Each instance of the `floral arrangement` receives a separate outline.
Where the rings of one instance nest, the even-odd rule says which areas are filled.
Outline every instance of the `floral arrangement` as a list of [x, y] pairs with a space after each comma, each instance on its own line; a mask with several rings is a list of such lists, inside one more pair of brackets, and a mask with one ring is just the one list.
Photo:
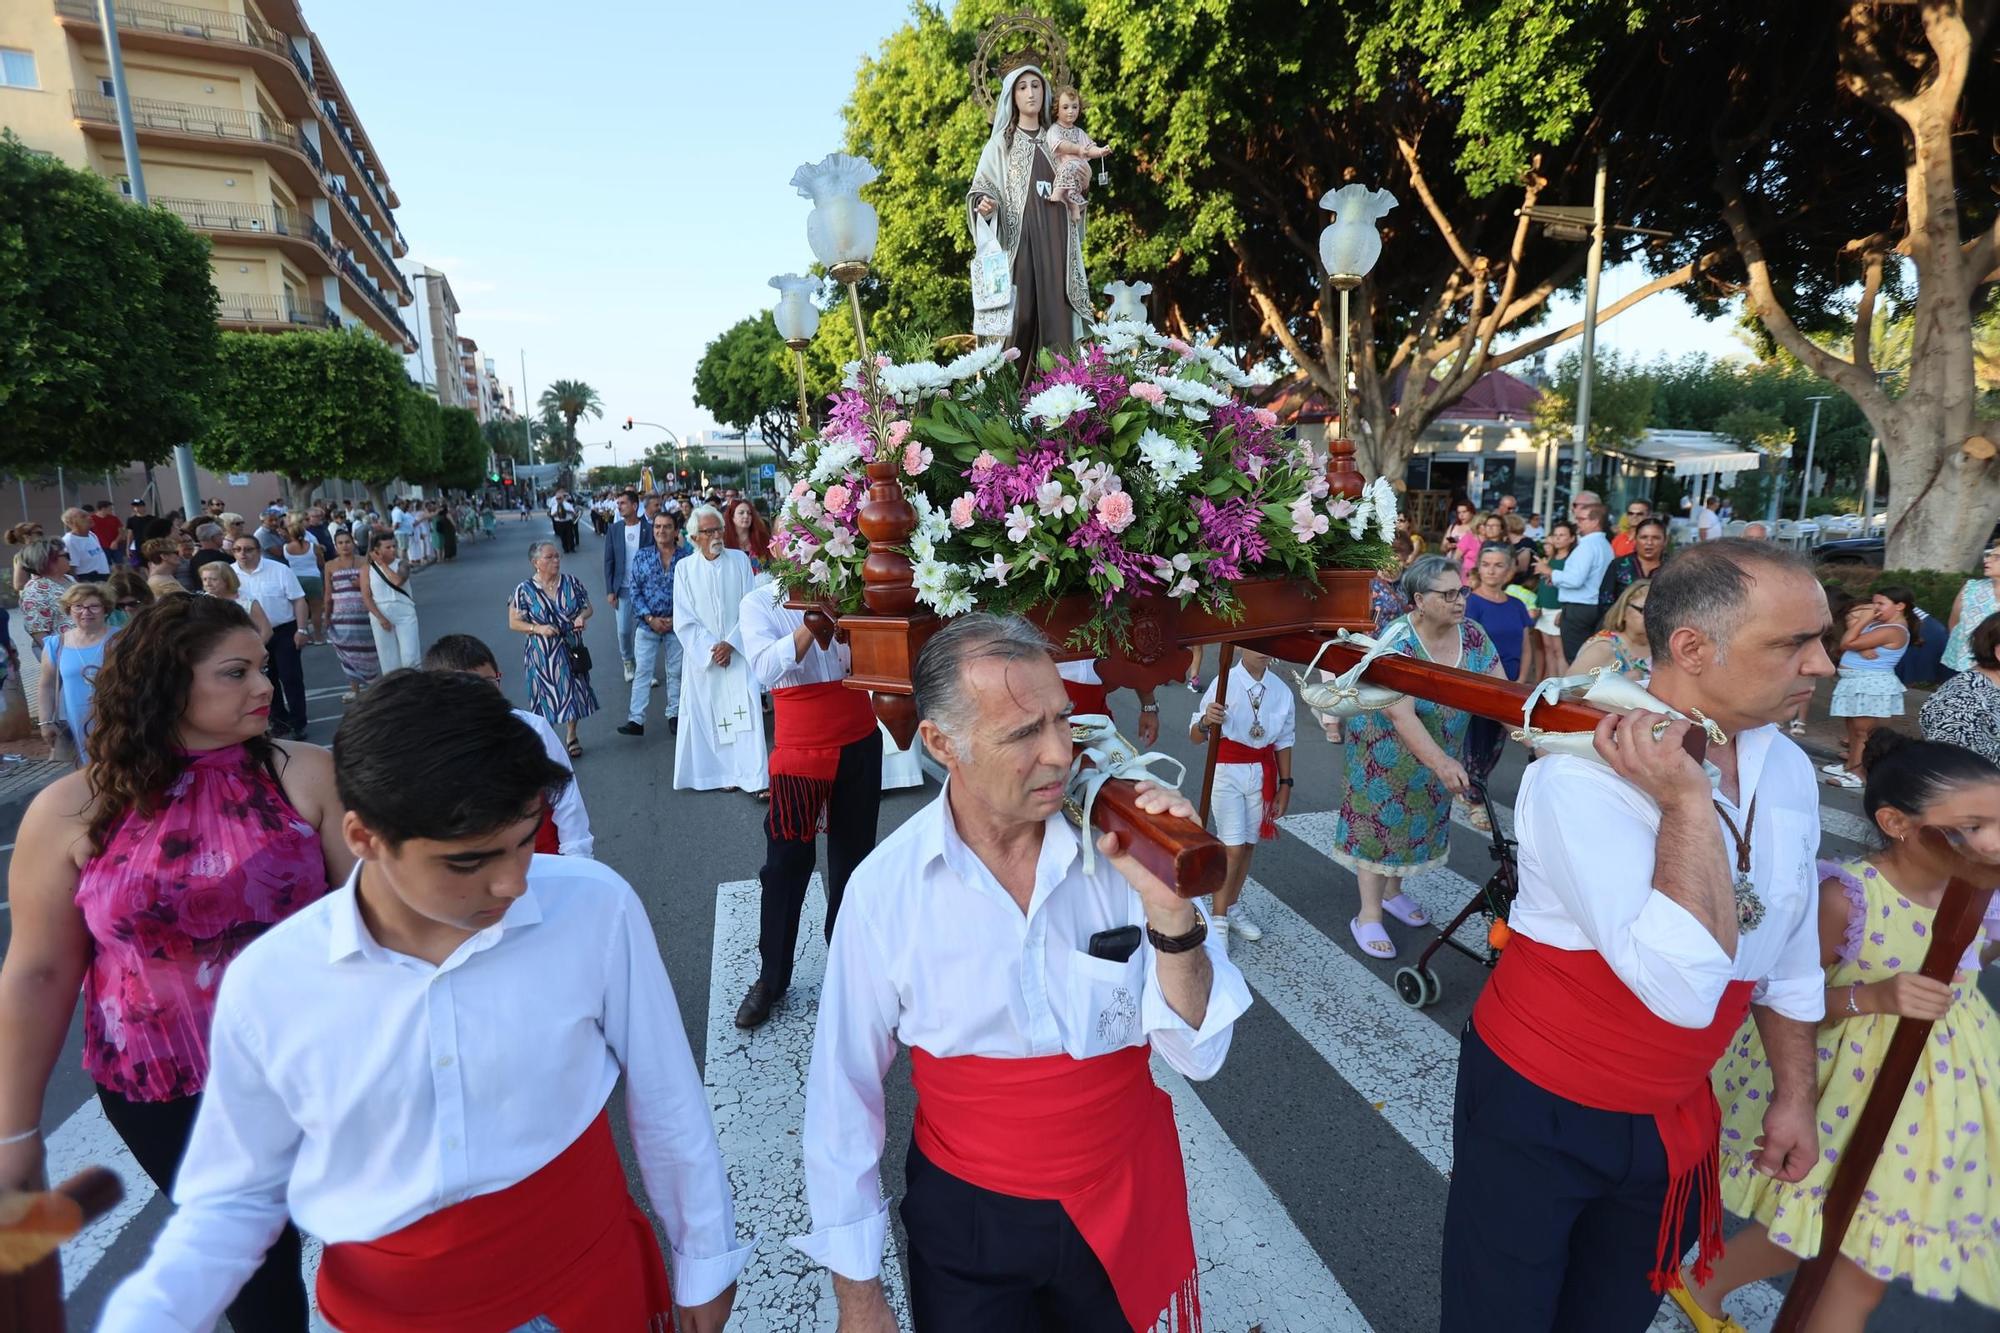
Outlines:
[[1013, 350], [984, 346], [945, 364], [876, 357], [872, 365], [851, 364], [820, 435], [806, 444], [771, 535], [771, 574], [792, 593], [859, 612], [868, 543], [858, 527], [870, 462], [894, 460], [919, 525], [906, 544], [920, 601], [946, 617], [971, 610], [1018, 611], [1058, 598], [1086, 593], [1098, 606], [1074, 646], [1099, 650], [1122, 633], [1127, 598], [1159, 595], [1233, 619], [1241, 611], [1232, 584], [1250, 578], [1287, 576], [1313, 582], [1322, 567], [1379, 568], [1387, 564], [1396, 511], [1394, 490], [1379, 478], [1357, 500], [1329, 495], [1324, 455], [1279, 429], [1275, 413], [1242, 402], [1235, 392], [1269, 380], [1244, 373], [1224, 354], [1161, 334], [1141, 321], [1094, 324], [1073, 357], [1047, 356], [1022, 380]]

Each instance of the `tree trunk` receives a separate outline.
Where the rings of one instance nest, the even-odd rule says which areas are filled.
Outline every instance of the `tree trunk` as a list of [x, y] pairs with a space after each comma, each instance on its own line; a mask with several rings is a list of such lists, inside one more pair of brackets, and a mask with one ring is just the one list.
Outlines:
[[393, 507], [388, 500], [385, 487], [379, 483], [365, 483], [365, 489], [377, 514], [386, 516]]
[[322, 478], [308, 478], [289, 474], [286, 478], [288, 492], [287, 499], [288, 507], [292, 513], [302, 513], [311, 505], [314, 494], [322, 483]]
[[1898, 414], [1892, 429], [1881, 436], [1883, 454], [1890, 468], [1885, 568], [1970, 572], [1975, 553], [1984, 546], [2000, 508], [2000, 485], [1995, 482], [1993, 462], [1970, 459], [1957, 446], [1963, 439], [1939, 441], [1937, 412]]

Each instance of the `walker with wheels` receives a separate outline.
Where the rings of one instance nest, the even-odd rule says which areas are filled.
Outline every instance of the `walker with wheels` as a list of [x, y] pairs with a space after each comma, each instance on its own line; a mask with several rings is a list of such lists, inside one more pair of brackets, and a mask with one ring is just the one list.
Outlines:
[[[1509, 935], [1507, 919], [1517, 892], [1515, 841], [1504, 832], [1489, 792], [1482, 791], [1480, 798], [1488, 819], [1492, 838], [1490, 854], [1496, 865], [1487, 880], [1426, 948], [1414, 964], [1397, 969], [1392, 981], [1398, 997], [1412, 1008], [1426, 1008], [1436, 1003], [1441, 994], [1441, 983], [1429, 965], [1440, 947], [1449, 947], [1489, 969], [1496, 964]], [[1456, 939], [1454, 933], [1478, 912], [1488, 915], [1487, 948], [1479, 950]]]

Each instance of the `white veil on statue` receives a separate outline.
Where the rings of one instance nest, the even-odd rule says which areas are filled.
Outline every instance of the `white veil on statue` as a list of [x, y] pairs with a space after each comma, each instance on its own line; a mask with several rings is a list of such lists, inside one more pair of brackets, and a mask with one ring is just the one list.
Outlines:
[[1020, 209], [1025, 203], [1025, 181], [1021, 182], [1023, 198], [1011, 198], [1009, 192], [1007, 131], [1013, 122], [1015, 85], [1023, 74], [1032, 73], [1042, 80], [1044, 95], [1041, 124], [1045, 127], [1052, 122], [1053, 96], [1047, 77], [1038, 66], [1030, 64], [1012, 70], [1004, 78], [995, 107], [991, 132], [981, 152], [967, 200], [968, 226], [976, 231], [977, 220], [976, 199], [981, 195], [993, 198], [997, 205], [994, 220], [1002, 243], [1011, 259], [1020, 233]]

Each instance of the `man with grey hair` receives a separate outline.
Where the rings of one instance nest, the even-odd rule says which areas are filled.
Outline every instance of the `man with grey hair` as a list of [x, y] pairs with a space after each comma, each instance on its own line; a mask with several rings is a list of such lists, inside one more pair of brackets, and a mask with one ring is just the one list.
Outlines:
[[[1649, 1326], [1689, 1244], [1699, 1246], [1688, 1288], [1705, 1283], [1721, 1247], [1719, 1170], [1799, 1182], [1816, 1160], [1816, 1028], [1824, 1013], [1817, 896], [1818, 797], [1811, 762], [1777, 727], [1833, 668], [1820, 641], [1829, 621], [1824, 593], [1802, 560], [1768, 544], [1725, 539], [1686, 548], [1654, 575], [1644, 617], [1652, 654], [1651, 693], [1677, 716], [1644, 710], [1605, 718], [1594, 734], [1595, 758], [1552, 755], [1528, 766], [1516, 804], [1520, 891], [1510, 915], [1511, 940], [1462, 1037], [1443, 1268], [1442, 1333], [1507, 1327], [1635, 1333]], [[1711, 1071], [1750, 1015], [1774, 1084], [1758, 1142], [1722, 1145]]]
[[1560, 633], [1565, 659], [1573, 662], [1602, 620], [1603, 608], [1599, 602], [1601, 584], [1614, 555], [1605, 531], [1605, 511], [1601, 503], [1590, 503], [1581, 497], [1572, 508], [1578, 540], [1561, 567], [1556, 569], [1547, 557], [1534, 562], [1539, 574], [1557, 588], [1561, 614]]
[[1740, 534], [1742, 539], [1752, 541], [1769, 541], [1769, 532], [1766, 524], [1760, 521], [1754, 521], [1747, 524]]
[[764, 793], [767, 783], [763, 709], [745, 652], [740, 623], [740, 606], [756, 578], [747, 556], [724, 546], [722, 516], [706, 505], [692, 515], [689, 531], [697, 556], [676, 561], [673, 571], [673, 631], [682, 646], [681, 725], [677, 728], [673, 787], [704, 790], [732, 788], [753, 793]]
[[233, 559], [232, 554], [223, 548], [225, 534], [222, 525], [212, 521], [202, 521], [195, 526], [193, 534], [199, 548], [190, 560], [190, 569], [194, 571], [198, 581], [198, 572], [203, 564], [218, 562], [228, 563]]
[[[1152, 1083], [1149, 1050], [1192, 1080], [1216, 1074], [1251, 995], [1196, 908], [1105, 836], [1089, 847], [1062, 813], [1072, 752], [1069, 701], [1046, 639], [1019, 617], [962, 615], [929, 639], [913, 672], [921, 738], [949, 775], [943, 795], [890, 836], [857, 870], [831, 944], [808, 1083], [803, 1155], [814, 1231], [792, 1243], [833, 1271], [843, 1333], [889, 1333], [897, 1327], [878, 1281], [888, 1217], [878, 1181], [885, 1126], [882, 1082], [900, 1043], [909, 1046], [918, 1102], [901, 1209], [909, 1242], [910, 1310], [916, 1333], [1150, 1328], [1167, 1309], [1188, 1328], [1199, 1296], [1184, 1174], [1170, 1100]], [[1176, 792], [1144, 786], [1139, 801], [1145, 812], [1192, 818], [1193, 807]]]

